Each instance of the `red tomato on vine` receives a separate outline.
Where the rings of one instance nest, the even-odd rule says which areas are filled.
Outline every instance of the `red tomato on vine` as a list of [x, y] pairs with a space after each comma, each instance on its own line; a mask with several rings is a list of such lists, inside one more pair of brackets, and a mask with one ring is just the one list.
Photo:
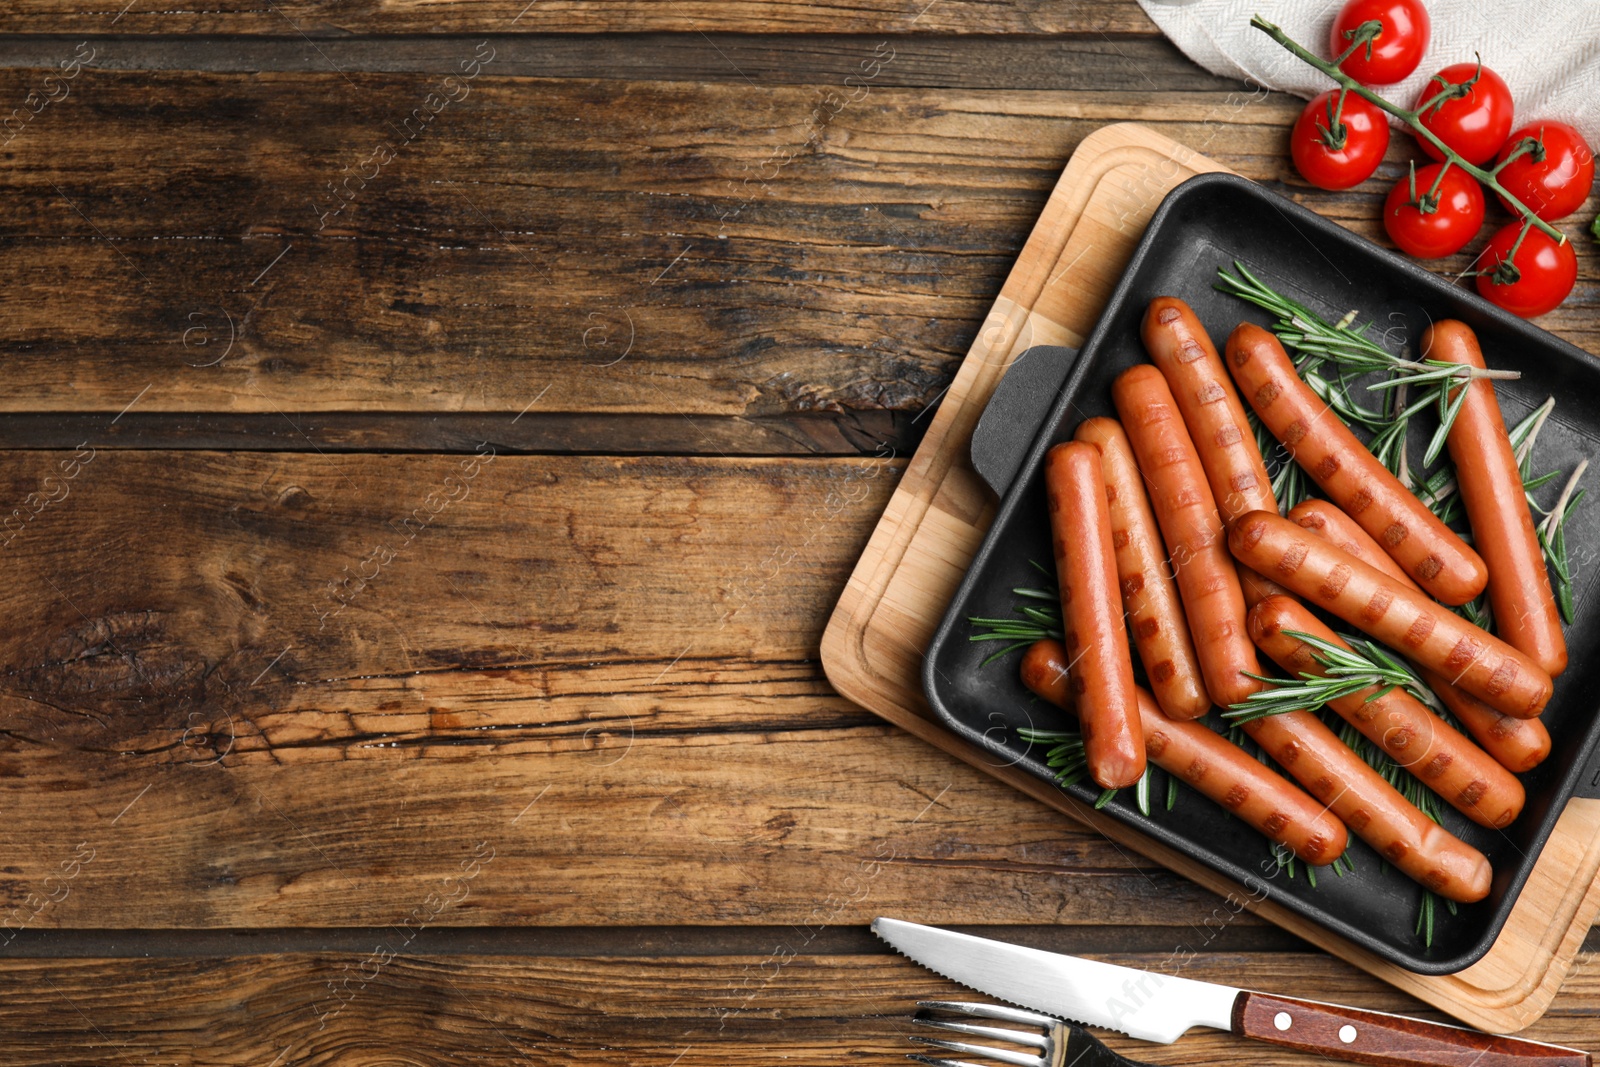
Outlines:
[[1503, 227], [1492, 236], [1481, 258], [1485, 271], [1476, 277], [1476, 286], [1480, 295], [1501, 307], [1525, 318], [1541, 315], [1557, 307], [1573, 289], [1577, 274], [1577, 260], [1571, 241], [1557, 242], [1542, 231], [1529, 225], [1514, 221]]
[[1458, 167], [1435, 163], [1398, 182], [1387, 196], [1383, 216], [1386, 232], [1399, 247], [1416, 258], [1431, 259], [1451, 255], [1463, 248], [1479, 231], [1485, 215], [1485, 199], [1481, 183]]
[[1291, 154], [1297, 169], [1310, 183], [1322, 189], [1337, 190], [1353, 187], [1372, 175], [1381, 161], [1388, 146], [1390, 133], [1385, 114], [1376, 106], [1352, 93], [1346, 93], [1341, 106], [1339, 90], [1331, 90], [1312, 99], [1301, 113], [1291, 133]]
[[[1496, 162], [1505, 164], [1496, 176], [1499, 183], [1543, 220], [1552, 221], [1566, 217], [1582, 206], [1591, 191], [1596, 170], [1593, 152], [1581, 134], [1570, 125], [1556, 122], [1542, 122], [1527, 125], [1512, 133], [1499, 153]], [[1510, 210], [1516, 211], [1502, 195], [1499, 200]]]
[[1384, 85], [1402, 81], [1416, 70], [1428, 46], [1431, 33], [1431, 21], [1421, 0], [1348, 0], [1335, 19], [1330, 36], [1330, 52], [1335, 59], [1349, 49], [1365, 23], [1376, 21], [1381, 25], [1376, 37], [1360, 46], [1340, 65], [1340, 69], [1364, 85]]
[[[1418, 112], [1421, 123], [1443, 142], [1470, 163], [1480, 165], [1490, 160], [1504, 144], [1512, 126], [1514, 108], [1509, 87], [1496, 73], [1480, 64], [1462, 63], [1447, 67], [1436, 74], [1424, 85], [1413, 107]], [[1419, 135], [1418, 142], [1424, 153], [1437, 161], [1445, 159], [1435, 146]]]

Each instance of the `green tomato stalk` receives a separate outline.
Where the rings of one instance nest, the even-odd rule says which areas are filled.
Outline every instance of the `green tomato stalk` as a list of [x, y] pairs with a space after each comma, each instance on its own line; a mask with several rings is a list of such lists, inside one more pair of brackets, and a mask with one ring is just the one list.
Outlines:
[[[1251, 19], [1251, 25], [1263, 31], [1288, 51], [1334, 80], [1345, 93], [1352, 92], [1406, 123], [1419, 137], [1434, 146], [1449, 164], [1459, 168], [1502, 197], [1524, 220], [1524, 236], [1527, 228], [1537, 227], [1559, 244], [1565, 243], [1566, 237], [1559, 229], [1538, 217], [1534, 211], [1497, 181], [1498, 167], [1486, 170], [1468, 162], [1422, 123], [1420, 116], [1426, 111], [1461, 93], [1474, 79], [1459, 85], [1452, 83], [1425, 101], [1422, 107], [1414, 111], [1402, 108], [1365, 87], [1340, 69], [1337, 64], [1368, 38], [1359, 40], [1333, 63], [1320, 58], [1289, 37], [1281, 28], [1258, 15]], [[1533, 151], [1531, 147], [1518, 146], [1523, 151]], [[1510, 266], [1509, 257], [1502, 266]]]

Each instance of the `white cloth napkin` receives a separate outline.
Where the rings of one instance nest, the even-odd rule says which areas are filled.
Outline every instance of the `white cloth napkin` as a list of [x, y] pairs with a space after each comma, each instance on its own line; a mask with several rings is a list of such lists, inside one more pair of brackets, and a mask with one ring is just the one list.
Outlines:
[[[1529, 121], [1541, 119], [1569, 122], [1583, 133], [1590, 146], [1600, 149], [1600, 4], [1594, 0], [1424, 0], [1433, 25], [1429, 48], [1415, 74], [1397, 85], [1376, 87], [1381, 96], [1409, 109], [1427, 78], [1448, 64], [1473, 61], [1474, 52], [1511, 87], [1515, 108], [1514, 129]], [[1320, 56], [1328, 58], [1328, 35], [1341, 2], [1331, 0], [1140, 0], [1141, 6], [1186, 55], [1213, 73], [1308, 98], [1334, 86], [1327, 77], [1302, 62], [1248, 23], [1255, 13], [1279, 25], [1295, 40]]]

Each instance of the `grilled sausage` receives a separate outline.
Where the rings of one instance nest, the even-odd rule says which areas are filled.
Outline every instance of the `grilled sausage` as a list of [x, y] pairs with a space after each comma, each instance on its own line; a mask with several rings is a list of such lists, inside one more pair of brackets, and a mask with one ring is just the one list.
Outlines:
[[1152, 693], [1164, 713], [1173, 719], [1186, 720], [1203, 716], [1211, 706], [1175, 583], [1167, 569], [1159, 530], [1128, 440], [1120, 425], [1110, 418], [1093, 418], [1080, 423], [1074, 439], [1093, 445], [1100, 454], [1122, 601]]
[[1119, 596], [1109, 511], [1099, 453], [1091, 444], [1071, 442], [1055, 446], [1047, 453], [1044, 469], [1062, 611], [1065, 645], [1074, 659], [1072, 682], [1076, 692], [1089, 771], [1102, 788], [1117, 788], [1133, 784], [1142, 776], [1147, 762], [1140, 732], [1134, 678]]
[[[1491, 380], [1479, 378], [1466, 385], [1467, 394], [1447, 437], [1447, 448], [1454, 463], [1460, 495], [1473, 533], [1474, 546], [1488, 566], [1488, 595], [1498, 635], [1534, 660], [1553, 677], [1565, 670], [1568, 657], [1560, 615], [1528, 504], [1522, 478]], [[1422, 337], [1425, 358], [1479, 368], [1486, 366], [1474, 332], [1461, 321], [1445, 320], [1432, 324]]]
[[[1466, 816], [1492, 829], [1507, 826], [1521, 811], [1525, 798], [1523, 787], [1513, 775], [1404, 690], [1373, 687], [1329, 701], [1329, 705], [1360, 732]], [[1341, 648], [1350, 647], [1306, 608], [1288, 597], [1265, 600], [1250, 613], [1251, 634], [1260, 649], [1292, 675], [1323, 675], [1328, 672], [1315, 658], [1313, 647], [1287, 631], [1307, 634]]]
[[[1208, 480], [1220, 516], [1224, 523], [1249, 510], [1278, 510], [1270, 478], [1238, 394], [1208, 334], [1190, 307], [1177, 297], [1155, 298], [1146, 309], [1141, 332], [1146, 349], [1166, 380], [1184, 420]], [[1239, 575], [1247, 606], [1286, 590], [1242, 568]]]
[[1448, 604], [1463, 604], [1481, 593], [1488, 579], [1484, 561], [1392, 475], [1305, 383], [1273, 333], [1247, 322], [1236, 328], [1226, 344], [1227, 366], [1260, 419], [1332, 500], [1380, 544], [1427, 593]]
[[1216, 508], [1198, 458], [1164, 378], [1154, 366], [1140, 364], [1123, 373], [1113, 385], [1113, 398], [1148, 490], [1166, 546], [1210, 700], [1224, 706], [1240, 701], [1261, 686], [1244, 672], [1260, 673], [1260, 664], [1245, 628], [1245, 605], [1236, 567], [1226, 549]]
[[[1324, 866], [1342, 855], [1348, 843], [1346, 828], [1328, 810], [1201, 722], [1172, 720], [1163, 715], [1152, 698], [1141, 689], [1138, 694], [1144, 741], [1150, 760], [1235, 815], [1269, 839], [1286, 846], [1307, 863]], [[1047, 639], [1035, 643], [1024, 656], [1021, 670], [1024, 684], [1039, 697], [1070, 711], [1072, 707], [1065, 650], [1060, 643]]]
[[1353, 832], [1403, 873], [1435, 892], [1458, 902], [1473, 902], [1487, 895], [1493, 874], [1486, 857], [1425, 816], [1310, 711], [1292, 711], [1240, 723], [1242, 728], [1262, 749], [1332, 811]]
[[1553, 684], [1549, 676], [1525, 655], [1400, 582], [1331, 545], [1287, 519], [1264, 512], [1250, 512], [1230, 524], [1229, 546], [1236, 558], [1387, 645], [1440, 674], [1498, 710], [1523, 719], [1538, 715], [1550, 698]]
[[1450, 683], [1436, 672], [1419, 667], [1419, 675], [1451, 711], [1479, 745], [1509, 771], [1519, 773], [1531, 770], [1551, 754], [1552, 742], [1548, 730], [1538, 718], [1523, 719], [1505, 715], [1473, 695]]
[[[1550, 754], [1551, 742], [1548, 731], [1538, 719], [1520, 719], [1505, 715], [1455, 686], [1434, 671], [1418, 668], [1421, 678], [1440, 698], [1484, 750], [1511, 772], [1524, 772], [1539, 764]], [[1324, 501], [1308, 499], [1290, 510], [1288, 517], [1297, 524], [1365, 563], [1416, 589], [1415, 585], [1363, 530], [1336, 508]]]

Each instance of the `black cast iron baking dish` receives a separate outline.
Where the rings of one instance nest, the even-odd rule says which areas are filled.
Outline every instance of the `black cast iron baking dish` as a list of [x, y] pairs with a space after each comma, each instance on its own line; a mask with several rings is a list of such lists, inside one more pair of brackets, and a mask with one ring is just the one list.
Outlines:
[[[1006, 448], [991, 427], [1015, 422], [1033, 397], [1032, 417], [1038, 420], [1040, 378], [1059, 388], [1008, 486], [1000, 483], [1000, 509], [927, 651], [922, 680], [933, 709], [953, 730], [997, 756], [1050, 780], [1042, 746], [1030, 746], [1017, 736], [1017, 727], [1061, 728], [1064, 715], [1028, 694], [1016, 676], [1019, 652], [986, 667], [981, 664], [998, 646], [972, 642], [969, 616], [1008, 616], [1017, 600], [1010, 589], [1042, 584], [1030, 560], [1050, 565], [1049, 529], [1040, 469], [1044, 453], [1090, 416], [1115, 415], [1109, 389], [1118, 373], [1147, 359], [1139, 339], [1139, 318], [1152, 297], [1175, 294], [1193, 307], [1218, 344], [1243, 319], [1270, 324], [1265, 312], [1212, 288], [1218, 269], [1239, 260], [1265, 281], [1334, 321], [1353, 308], [1396, 350], [1417, 339], [1429, 319], [1460, 318], [1478, 332], [1488, 365], [1522, 371], [1521, 380], [1496, 383], [1503, 410], [1512, 424], [1553, 394], [1557, 408], [1538, 439], [1535, 467], [1571, 471], [1580, 458], [1600, 455], [1600, 362], [1575, 347], [1273, 193], [1235, 176], [1208, 174], [1189, 179], [1161, 203], [1093, 334], [1075, 359], [1069, 349], [1032, 349], [1009, 373], [1033, 377], [1026, 389], [997, 390], [995, 402], [1015, 405], [985, 418], [990, 452]], [[1491, 894], [1479, 904], [1437, 910], [1431, 947], [1414, 931], [1421, 890], [1352, 836], [1356, 872], [1340, 877], [1319, 869], [1316, 886], [1274, 871], [1265, 839], [1186, 787], [1173, 811], [1166, 811], [1159, 786], [1149, 818], [1138, 813], [1131, 790], [1124, 790], [1104, 810], [1122, 820], [1389, 961], [1420, 974], [1447, 974], [1469, 966], [1491, 948], [1568, 798], [1600, 795], [1592, 759], [1600, 733], [1595, 697], [1600, 687], [1600, 611], [1589, 591], [1600, 568], [1600, 500], [1600, 495], [1579, 507], [1566, 528], [1569, 550], [1578, 564], [1575, 622], [1567, 631], [1571, 660], [1543, 717], [1554, 741], [1551, 757], [1522, 777], [1529, 798], [1521, 816], [1505, 831], [1486, 831], [1445, 807], [1446, 827], [1488, 855], [1496, 873]], [[1068, 789], [1078, 800], [1093, 803], [1100, 791], [1090, 783]]]

